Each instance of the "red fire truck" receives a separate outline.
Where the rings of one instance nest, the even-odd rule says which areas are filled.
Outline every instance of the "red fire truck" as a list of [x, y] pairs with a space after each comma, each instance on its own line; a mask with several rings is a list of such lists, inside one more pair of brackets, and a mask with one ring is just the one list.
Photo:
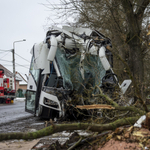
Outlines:
[[4, 70], [2, 69], [0, 69], [0, 103], [11, 103], [12, 101], [12, 104], [15, 97], [16, 88], [15, 85], [15, 81], [14, 77], [6, 77], [4, 74]]

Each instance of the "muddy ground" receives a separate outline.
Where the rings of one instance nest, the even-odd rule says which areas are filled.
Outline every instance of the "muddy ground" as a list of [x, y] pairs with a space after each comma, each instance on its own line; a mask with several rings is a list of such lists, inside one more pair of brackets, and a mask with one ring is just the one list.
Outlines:
[[0, 133], [16, 132], [28, 132], [37, 130], [41, 129], [45, 127], [45, 120], [42, 120], [36, 117], [32, 117], [34, 116], [28, 118], [22, 119], [18, 119], [20, 120], [10, 122], [8, 123], [4, 123], [0, 125]]

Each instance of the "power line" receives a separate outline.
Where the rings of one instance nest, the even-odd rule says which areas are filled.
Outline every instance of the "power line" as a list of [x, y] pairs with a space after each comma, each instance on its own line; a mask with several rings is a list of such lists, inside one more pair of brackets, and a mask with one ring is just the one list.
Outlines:
[[[0, 59], [0, 61], [4, 61], [9, 63], [10, 61], [12, 64], [12, 61], [11, 61]], [[25, 64], [21, 66], [28, 66], [29, 67], [31, 65]], [[16, 64], [18, 65], [17, 62]], [[7, 65], [8, 65], [8, 64], [7, 63]], [[19, 63], [19, 65], [20, 65], [20, 64]]]
[[22, 57], [16, 53], [15, 52], [16, 55], [30, 63], [30, 61]]
[[13, 65], [7, 64], [1, 64], [4, 66], [11, 66]]
[[[29, 69], [29, 67], [26, 67], [24, 65], [16, 64], [15, 62], [16, 66], [24, 67], [24, 68]], [[3, 66], [13, 66], [9, 64], [4, 64], [2, 63]]]
[[13, 50], [1, 50], [0, 48], [0, 51], [6, 52], [11, 51]]
[[25, 75], [25, 73], [19, 71], [19, 72], [21, 75]]
[[1, 64], [4, 66], [11, 66], [13, 65], [5, 64]]
[[6, 52], [0, 51], [0, 54], [2, 54]]
[[0, 59], [0, 61], [12, 62], [11, 63], [13, 62], [11, 61]]
[[[21, 65], [17, 63], [16, 64], [15, 62], [16, 66], [25, 66], [23, 67], [31, 66], [29, 65], [22, 65], [24, 64]], [[28, 68], [29, 68], [30, 67], [28, 67]]]
[[[24, 66], [29, 66], [27, 67], [31, 66], [26, 64], [21, 64]], [[20, 65], [20, 64], [19, 63], [19, 65]]]
[[[28, 67], [31, 66], [27, 64], [21, 65], [17, 63], [14, 64], [18, 64], [15, 66], [19, 65], [17, 66], [25, 66], [23, 67], [28, 66]], [[10, 63], [11, 62], [12, 64], [12, 61], [11, 61], [0, 59], [0, 61], [4, 61]], [[7, 65], [9, 64], [4, 64]]]
[[18, 64], [19, 63], [14, 63], [16, 64], [19, 66], [29, 69], [29, 66], [28, 68], [23, 65]]
[[7, 55], [9, 52], [4, 55], [5, 56], [0, 57], [0, 59]]

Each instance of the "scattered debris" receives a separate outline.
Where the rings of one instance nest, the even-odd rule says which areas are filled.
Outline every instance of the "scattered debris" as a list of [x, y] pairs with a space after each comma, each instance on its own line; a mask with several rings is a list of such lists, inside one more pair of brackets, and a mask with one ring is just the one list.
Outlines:
[[96, 105], [77, 105], [76, 108], [83, 109], [116, 109], [110, 105], [100, 104], [102, 105], [98, 104]]
[[40, 140], [37, 144], [32, 147], [31, 150], [42, 150], [40, 149], [49, 150], [61, 150], [59, 149], [63, 150], [67, 150], [68, 148], [68, 144], [73, 143], [75, 142], [73, 141], [78, 141], [80, 138], [78, 133], [76, 132], [72, 133], [74, 134], [70, 134], [70, 138], [65, 140], [65, 142], [61, 143], [61, 141], [64, 137], [63, 136], [61, 140], [61, 137], [57, 138], [53, 137], [54, 136], [45, 139], [45, 138]]
[[115, 149], [129, 149], [131, 150], [136, 149], [141, 150], [146, 149], [150, 149], [150, 131], [148, 129], [142, 128], [132, 126], [127, 128], [126, 127], [122, 127], [118, 128], [112, 133], [109, 136], [108, 134], [108, 138], [110, 136], [112, 137], [108, 140], [110, 141], [104, 144], [106, 145], [101, 146], [101, 150], [113, 150], [115, 146]]
[[145, 121], [146, 117], [144, 114], [143, 116], [141, 116], [139, 120], [134, 124], [134, 127], [138, 127], [141, 128], [142, 127], [142, 123]]
[[[100, 133], [101, 134], [95, 133], [96, 134], [93, 133], [86, 136], [80, 135], [80, 131], [76, 132], [72, 133], [74, 134], [66, 135], [70, 138], [64, 143], [60, 143], [59, 140], [55, 140], [55, 143], [51, 138], [51, 143], [50, 141], [48, 145], [46, 145], [45, 139], [43, 143], [40, 143], [43, 141], [41, 140], [31, 149], [34, 150], [39, 150], [38, 148], [39, 144], [42, 148], [44, 145], [41, 145], [45, 143], [45, 149], [46, 150], [53, 150], [53, 148], [55, 148], [55, 150], [63, 149], [61, 150], [71, 150], [76, 148], [82, 150], [89, 148], [88, 149], [92, 150], [93, 148], [97, 150], [104, 150], [127, 149], [134, 150], [132, 149], [141, 150], [146, 150], [150, 149], [150, 132], [149, 127], [150, 129], [149, 123], [149, 119], [150, 113], [147, 113], [147, 115], [141, 116], [139, 120], [135, 123], [137, 124], [133, 126], [128, 125], [116, 128], [115, 131], [108, 131]], [[91, 109], [90, 107], [88, 108], [83, 108], [86, 109]], [[81, 108], [79, 107], [77, 106], [77, 108]], [[105, 106], [108, 107], [108, 105]], [[82, 106], [81, 109], [83, 109]]]

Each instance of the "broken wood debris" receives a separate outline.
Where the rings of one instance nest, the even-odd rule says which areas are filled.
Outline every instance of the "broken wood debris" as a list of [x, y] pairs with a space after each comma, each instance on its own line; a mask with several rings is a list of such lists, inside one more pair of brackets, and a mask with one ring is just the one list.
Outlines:
[[99, 104], [95, 104], [93, 105], [77, 105], [76, 108], [83, 109], [115, 109], [115, 107], [110, 106], [112, 105]]
[[144, 137], [144, 134], [146, 134], [139, 131], [134, 131], [132, 135], [135, 136]]
[[115, 139], [113, 140], [118, 141], [123, 142], [123, 141], [127, 143], [138, 143], [140, 148], [141, 146], [142, 148], [147, 147], [149, 150], [150, 148], [150, 131], [148, 129], [144, 128], [139, 128], [132, 126], [127, 128], [125, 127], [121, 127], [117, 128], [114, 132], [111, 133], [111, 137], [109, 134], [107, 138], [109, 138], [109, 140]]

